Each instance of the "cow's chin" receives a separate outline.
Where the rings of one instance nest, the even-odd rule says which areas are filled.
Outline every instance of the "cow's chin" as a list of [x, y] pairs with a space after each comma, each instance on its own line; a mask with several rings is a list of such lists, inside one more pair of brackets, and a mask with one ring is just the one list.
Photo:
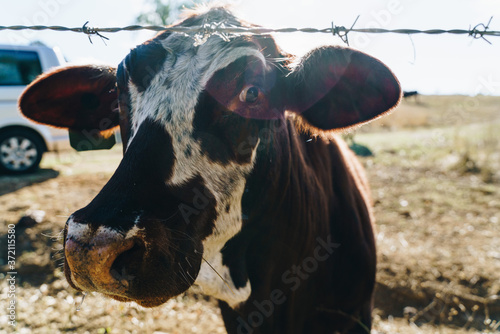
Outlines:
[[[188, 290], [190, 286], [186, 285], [177, 288], [174, 292], [163, 294], [161, 292], [154, 296], [138, 296], [127, 295], [127, 291], [101, 291], [99, 289], [84, 287], [77, 283], [71, 278], [71, 274], [70, 273], [66, 275], [67, 280], [71, 287], [79, 291], [84, 292], [97, 292], [109, 298], [122, 302], [134, 302], [143, 307], [150, 308], [156, 307], [162, 305], [170, 299]], [[113, 294], [118, 293], [120, 294]]]
[[121, 302], [134, 302], [143, 307], [147, 308], [151, 308], [159, 306], [163, 304], [168, 301], [172, 297], [159, 297], [147, 299], [138, 300], [125, 297], [109, 295], [104, 294], [106, 295], [106, 296]]

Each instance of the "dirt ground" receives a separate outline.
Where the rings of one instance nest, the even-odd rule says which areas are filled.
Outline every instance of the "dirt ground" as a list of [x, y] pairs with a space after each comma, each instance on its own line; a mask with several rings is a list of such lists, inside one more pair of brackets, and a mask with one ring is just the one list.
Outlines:
[[[374, 333], [500, 333], [500, 138], [497, 133], [500, 125], [500, 97], [420, 97], [405, 102], [395, 114], [365, 127], [354, 136], [354, 144], [367, 146], [374, 155], [360, 158], [367, 170], [371, 184], [377, 222], [378, 266]], [[145, 309], [135, 304], [125, 304], [106, 299], [96, 294], [88, 294], [82, 303], [83, 295], [72, 290], [65, 281], [61, 268], [61, 233], [66, 219], [72, 212], [88, 203], [108, 180], [121, 158], [121, 149], [117, 147], [110, 151], [100, 152], [47, 154], [38, 173], [28, 176], [0, 176], [0, 333], [15, 332], [8, 325], [7, 306], [9, 286], [6, 280], [7, 266], [7, 233], [9, 224], [16, 224], [16, 285], [18, 333], [225, 333], [219, 310], [212, 299], [190, 294], [180, 296], [155, 309]], [[41, 221], [21, 219], [25, 214]]]

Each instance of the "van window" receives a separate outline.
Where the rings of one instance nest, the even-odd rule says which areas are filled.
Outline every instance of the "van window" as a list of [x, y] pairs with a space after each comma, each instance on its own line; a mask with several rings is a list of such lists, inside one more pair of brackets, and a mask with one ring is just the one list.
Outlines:
[[0, 50], [0, 86], [27, 85], [37, 77], [42, 71], [38, 55], [36, 52], [30, 51]]

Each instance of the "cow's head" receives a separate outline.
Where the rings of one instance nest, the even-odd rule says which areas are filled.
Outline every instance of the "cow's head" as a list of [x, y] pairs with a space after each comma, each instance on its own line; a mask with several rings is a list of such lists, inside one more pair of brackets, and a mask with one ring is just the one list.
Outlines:
[[[66, 224], [64, 238], [66, 278], [74, 288], [85, 291], [97, 291], [121, 301], [135, 301], [144, 306], [155, 306], [184, 291], [196, 282], [208, 293], [231, 302], [231, 298], [246, 300], [250, 286], [225, 295], [225, 285], [204, 260], [210, 262], [230, 282], [219, 254], [225, 243], [240, 231], [242, 224], [241, 204], [247, 178], [255, 167], [257, 156], [270, 153], [268, 132], [261, 130], [283, 124], [286, 112], [310, 128], [319, 131], [346, 128], [369, 121], [392, 109], [401, 98], [398, 80], [381, 62], [363, 53], [341, 47], [325, 47], [311, 51], [292, 69], [290, 57], [280, 51], [270, 36], [212, 36], [197, 46], [192, 37], [178, 33], [163, 33], [131, 51], [118, 67], [78, 66], [57, 69], [40, 77], [27, 88], [20, 101], [20, 108], [26, 116], [38, 122], [88, 133], [120, 127], [125, 156], [111, 179], [90, 204], [72, 214]], [[193, 16], [182, 22], [180, 26], [198, 26], [208, 22], [220, 22], [227, 26], [247, 26], [224, 9], [216, 8], [202, 14]]]

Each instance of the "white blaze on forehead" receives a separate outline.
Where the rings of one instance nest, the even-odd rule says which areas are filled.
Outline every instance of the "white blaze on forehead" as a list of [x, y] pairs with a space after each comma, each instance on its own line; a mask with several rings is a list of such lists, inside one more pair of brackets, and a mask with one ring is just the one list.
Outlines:
[[[175, 160], [171, 177], [166, 183], [177, 186], [184, 184], [197, 175], [201, 174], [206, 186], [216, 197], [219, 202], [218, 194], [226, 191], [224, 182], [230, 175], [234, 177], [237, 184], [235, 188], [241, 188], [244, 178], [251, 171], [252, 166], [242, 166], [232, 162], [227, 165], [223, 165], [210, 161], [202, 151], [201, 145], [193, 138], [193, 122], [195, 110], [198, 99], [206, 84], [215, 72], [227, 66], [238, 59], [245, 56], [252, 56], [261, 60], [264, 67], [266, 62], [262, 53], [258, 50], [249, 46], [231, 48], [218, 39], [211, 39], [196, 49], [196, 54], [185, 45], [174, 51], [169, 53], [162, 68], [151, 81], [147, 89], [143, 92], [139, 92], [132, 82], [128, 82], [131, 96], [132, 112], [132, 133], [135, 134], [141, 123], [148, 118], [164, 123], [166, 129], [171, 137]], [[179, 36], [173, 35], [161, 42], [167, 50], [170, 43], [179, 43]], [[187, 37], [184, 43], [193, 43]], [[129, 145], [135, 139], [130, 137]]]
[[201, 82], [204, 87], [215, 72], [228, 66], [239, 58], [247, 56], [251, 56], [255, 57], [261, 61], [265, 69], [266, 67], [266, 60], [263, 54], [258, 50], [254, 48], [248, 47], [238, 47], [224, 52], [216, 59], [211, 63], [207, 71], [203, 76]]
[[[199, 47], [196, 53], [190, 52], [184, 52], [185, 47], [177, 53], [170, 51], [161, 69], [154, 77], [145, 91], [141, 93], [133, 83], [129, 81], [129, 86], [132, 114], [132, 130], [134, 134], [142, 122], [147, 118], [163, 121], [170, 119], [166, 124], [171, 124], [174, 131], [188, 135], [192, 133], [192, 123], [197, 102], [199, 96], [214, 73], [242, 57], [251, 56], [261, 60], [264, 67], [266, 67], [266, 61], [264, 56], [257, 48], [247, 47], [226, 48], [219, 40], [215, 39]], [[160, 42], [166, 49], [171, 50], [168, 46], [171, 38], [178, 38], [174, 35]], [[192, 43], [191, 39], [186, 39], [185, 43]], [[124, 61], [121, 66], [126, 66]]]

